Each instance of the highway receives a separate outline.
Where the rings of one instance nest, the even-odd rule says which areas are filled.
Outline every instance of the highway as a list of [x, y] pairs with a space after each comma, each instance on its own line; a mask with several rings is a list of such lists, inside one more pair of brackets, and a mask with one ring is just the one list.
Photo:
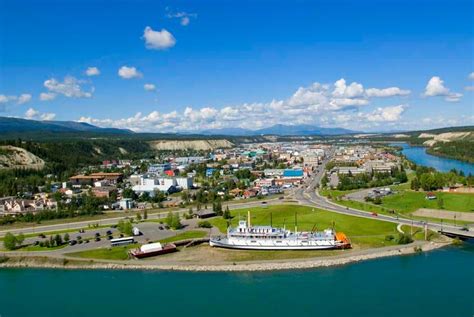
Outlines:
[[400, 224], [422, 227], [426, 224], [429, 229], [435, 231], [442, 231], [474, 238], [474, 232], [471, 230], [467, 232], [460, 230], [460, 227], [444, 223], [443, 224], [409, 219], [400, 217], [381, 214], [374, 215], [371, 212], [363, 211], [342, 206], [330, 201], [326, 197], [322, 197], [316, 190], [323, 176], [327, 162], [331, 159], [333, 152], [330, 152], [318, 169], [317, 172], [307, 179], [304, 185], [294, 190], [293, 195], [295, 199], [301, 204], [319, 208], [338, 213], [354, 216], [379, 220]]

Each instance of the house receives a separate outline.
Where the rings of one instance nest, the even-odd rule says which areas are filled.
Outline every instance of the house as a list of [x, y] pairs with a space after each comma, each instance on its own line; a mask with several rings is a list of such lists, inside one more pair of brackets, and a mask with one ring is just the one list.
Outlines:
[[69, 179], [73, 186], [76, 185], [84, 185], [88, 184], [90, 185], [97, 181], [106, 180], [111, 184], [115, 184], [122, 181], [123, 177], [123, 173], [110, 173], [100, 172], [98, 173], [92, 173], [88, 175], [78, 175], [70, 177]]
[[232, 196], [237, 197], [242, 195], [243, 192], [244, 191], [238, 188], [236, 188], [229, 191], [229, 192]]
[[133, 200], [129, 198], [125, 198], [119, 201], [119, 205], [120, 209], [125, 210], [127, 210], [133, 208]]
[[216, 170], [215, 168], [207, 168], [206, 171], [206, 177], [212, 177], [212, 176]]
[[256, 187], [267, 187], [274, 186], [275, 184], [275, 180], [272, 178], [266, 178], [264, 179], [256, 179], [254, 183]]
[[243, 194], [244, 198], [249, 198], [256, 197], [258, 194], [258, 190], [254, 188], [250, 188], [250, 189], [245, 190]]
[[111, 186], [102, 186], [100, 187], [95, 187], [91, 189], [91, 192], [93, 196], [100, 198], [110, 198], [112, 194], [112, 193], [117, 192], [117, 189], [115, 187]]
[[304, 174], [303, 170], [301, 169], [285, 169], [283, 172], [283, 178], [303, 178]]

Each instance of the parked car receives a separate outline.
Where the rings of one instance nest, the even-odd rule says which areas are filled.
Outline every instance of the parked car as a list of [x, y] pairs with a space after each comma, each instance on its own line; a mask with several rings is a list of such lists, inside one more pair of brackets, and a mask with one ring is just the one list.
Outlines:
[[96, 237], [95, 240], [97, 242], [101, 241], [101, 238], [100, 237]]
[[70, 242], [69, 240], [69, 245], [73, 246], [73, 245], [77, 244], [77, 241], [75, 240], [71, 240]]
[[42, 233], [37, 236], [41, 238], [46, 238], [46, 236]]
[[113, 231], [109, 230], [105, 233], [108, 235], [112, 235], [112, 232]]
[[95, 237], [100, 237], [100, 233], [96, 232], [98, 233], [95, 233]]
[[79, 232], [80, 233], [84, 233], [86, 231], [84, 229], [80, 229]]

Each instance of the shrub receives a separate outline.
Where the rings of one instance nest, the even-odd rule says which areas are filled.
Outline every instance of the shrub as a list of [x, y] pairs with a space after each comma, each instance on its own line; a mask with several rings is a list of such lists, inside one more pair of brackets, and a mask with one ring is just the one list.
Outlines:
[[413, 242], [413, 239], [411, 235], [407, 234], [400, 234], [398, 239], [397, 242], [399, 244], [408, 244]]
[[396, 238], [392, 235], [387, 235], [386, 237], [385, 235], [385, 240], [388, 241], [392, 241]]
[[198, 224], [199, 227], [202, 228], [212, 228], [212, 224], [208, 221], [200, 221]]

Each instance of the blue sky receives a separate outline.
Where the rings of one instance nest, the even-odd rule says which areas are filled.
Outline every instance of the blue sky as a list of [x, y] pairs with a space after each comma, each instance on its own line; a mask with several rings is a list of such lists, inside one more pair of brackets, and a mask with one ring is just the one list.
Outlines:
[[107, 1], [103, 0], [33, 1], [0, 0], [0, 115], [37, 119], [80, 120], [103, 126], [125, 127], [140, 131], [192, 131], [213, 128], [240, 127], [254, 129], [275, 124], [311, 124], [329, 127], [342, 127], [369, 131], [400, 130], [474, 124], [474, 12], [474, 1], [210, 1]]

